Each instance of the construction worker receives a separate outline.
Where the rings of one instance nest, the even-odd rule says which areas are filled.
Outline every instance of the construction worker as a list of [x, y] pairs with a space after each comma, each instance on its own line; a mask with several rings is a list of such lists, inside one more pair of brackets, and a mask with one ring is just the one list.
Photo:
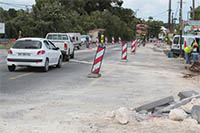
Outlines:
[[194, 49], [194, 47], [198, 47], [198, 43], [194, 42], [196, 43], [192, 43], [194, 44], [191, 46], [190, 45], [185, 48], [184, 47], [186, 61], [186, 64], [191, 64], [191, 60], [190, 62], [191, 58], [191, 55]]
[[101, 34], [101, 43], [104, 43], [104, 36], [105, 35]]

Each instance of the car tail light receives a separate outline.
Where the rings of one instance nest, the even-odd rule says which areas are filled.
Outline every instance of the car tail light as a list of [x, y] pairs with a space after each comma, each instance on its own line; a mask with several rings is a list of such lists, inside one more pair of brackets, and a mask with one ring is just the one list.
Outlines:
[[13, 53], [11, 49], [10, 51], [9, 49], [8, 54], [11, 54], [12, 56]]
[[184, 43], [184, 48], [186, 48], [187, 44], [186, 45], [186, 40]]
[[39, 52], [38, 50], [37, 55], [41, 55], [45, 54], [45, 51], [43, 50], [40, 51]]
[[68, 46], [66, 42], [64, 45], [64, 49], [67, 50]]

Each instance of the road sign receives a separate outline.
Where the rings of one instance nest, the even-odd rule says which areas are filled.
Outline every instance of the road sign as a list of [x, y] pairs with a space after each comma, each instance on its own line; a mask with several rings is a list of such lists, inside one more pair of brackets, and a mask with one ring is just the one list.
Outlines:
[[0, 23], [0, 34], [5, 34], [5, 23]]
[[184, 29], [184, 33], [185, 35], [192, 34], [199, 34], [200, 32], [200, 21], [195, 21], [192, 20], [188, 21], [184, 21], [184, 27], [183, 31]]

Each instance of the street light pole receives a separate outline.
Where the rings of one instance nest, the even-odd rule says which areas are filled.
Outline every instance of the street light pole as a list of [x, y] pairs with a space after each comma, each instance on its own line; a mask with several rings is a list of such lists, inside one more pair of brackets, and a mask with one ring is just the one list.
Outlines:
[[182, 36], [182, 27], [183, 29], [182, 25], [183, 27], [182, 13], [182, 5], [183, 1], [181, 0], [180, 1], [180, 12], [179, 17], [180, 31], [180, 40], [179, 38], [180, 42], [180, 57], [182, 57], [182, 41], [183, 43]]

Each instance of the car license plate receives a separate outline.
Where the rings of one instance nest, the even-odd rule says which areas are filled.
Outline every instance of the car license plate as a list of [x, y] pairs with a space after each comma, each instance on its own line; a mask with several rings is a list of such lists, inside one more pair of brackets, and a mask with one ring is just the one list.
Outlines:
[[30, 53], [18, 53], [18, 56], [30, 56]]

